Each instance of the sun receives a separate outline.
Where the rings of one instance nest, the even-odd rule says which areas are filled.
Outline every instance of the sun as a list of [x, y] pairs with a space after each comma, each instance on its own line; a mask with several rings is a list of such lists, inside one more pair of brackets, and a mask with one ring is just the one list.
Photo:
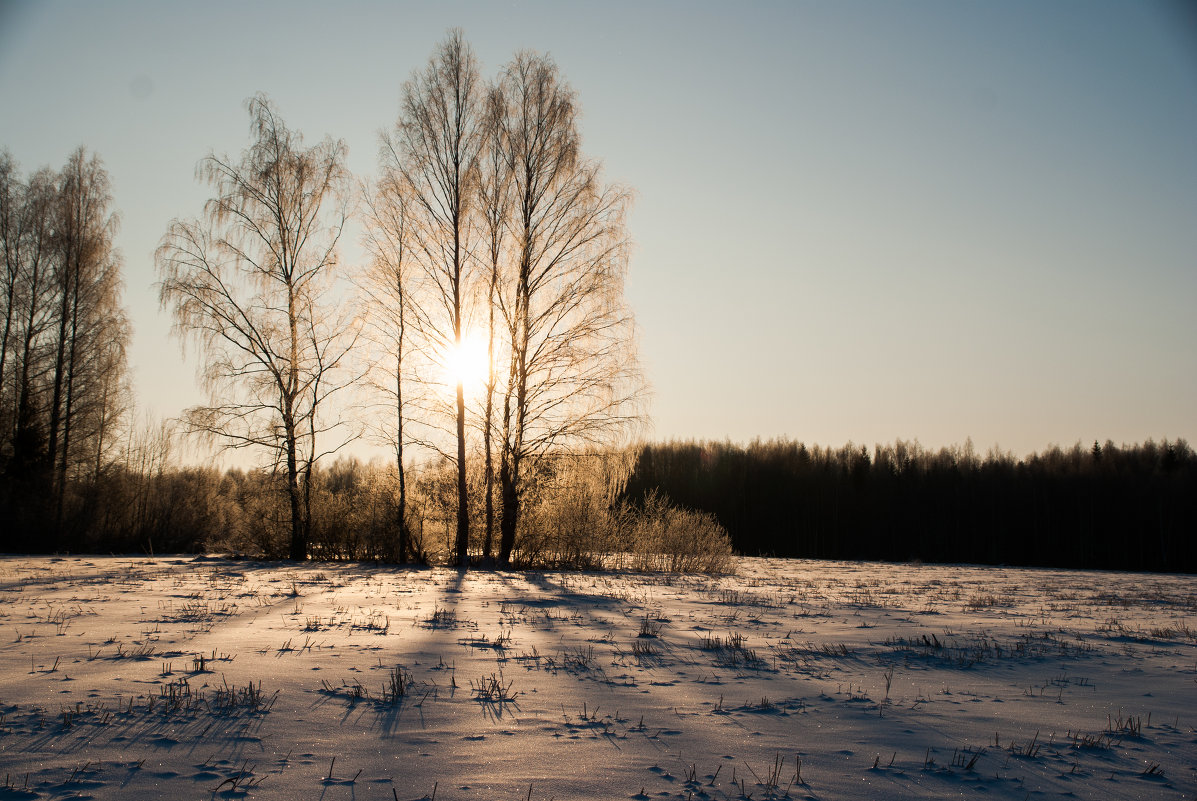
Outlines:
[[463, 335], [460, 345], [450, 345], [443, 361], [444, 381], [455, 395], [457, 383], [462, 383], [464, 396], [468, 399], [480, 396], [486, 385], [489, 371], [488, 348], [484, 339], [477, 332], [471, 331]]

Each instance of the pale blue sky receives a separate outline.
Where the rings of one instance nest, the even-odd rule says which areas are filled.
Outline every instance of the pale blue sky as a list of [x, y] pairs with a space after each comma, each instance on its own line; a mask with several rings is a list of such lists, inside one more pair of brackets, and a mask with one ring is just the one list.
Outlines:
[[638, 190], [629, 228], [636, 242], [627, 291], [641, 327], [641, 353], [654, 389], [652, 436], [746, 439], [784, 435], [824, 445], [918, 439], [930, 448], [972, 439], [981, 451], [994, 444], [1021, 453], [1076, 441], [1197, 438], [1197, 21], [1192, 4], [1040, 0], [1026, 2], [528, 3], [15, 3], [0, 1], [0, 141], [26, 169], [60, 165], [79, 143], [99, 153], [111, 173], [121, 225], [127, 303], [135, 325], [132, 358], [140, 403], [167, 417], [200, 400], [194, 360], [184, 361], [155, 298], [152, 252], [171, 218], [197, 216], [208, 191], [193, 180], [195, 162], [210, 150], [237, 153], [249, 142], [244, 98], [263, 90], [275, 100], [285, 120], [313, 142], [327, 134], [346, 140], [355, 173], [374, 174], [379, 130], [394, 123], [401, 84], [452, 26], [462, 27], [490, 76], [520, 47], [551, 52], [580, 96], [585, 150], [605, 163], [607, 176]]

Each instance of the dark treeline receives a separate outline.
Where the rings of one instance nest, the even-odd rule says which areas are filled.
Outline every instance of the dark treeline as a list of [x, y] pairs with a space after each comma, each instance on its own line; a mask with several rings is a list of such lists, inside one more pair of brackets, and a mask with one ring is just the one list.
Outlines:
[[[717, 570], [725, 559], [724, 527], [738, 553], [810, 558], [911, 560], [1194, 572], [1197, 568], [1197, 456], [1183, 440], [1138, 445], [1055, 448], [1021, 459], [996, 452], [980, 458], [969, 446], [928, 451], [913, 443], [827, 448], [777, 440], [749, 444], [679, 442], [645, 445], [631, 453], [549, 460], [538, 469], [541, 477], [521, 528], [513, 563], [528, 566], [593, 567], [611, 563], [612, 554], [631, 554], [631, 566], [653, 557], [665, 569], [704, 558]], [[5, 551], [223, 552], [279, 558], [289, 553], [289, 521], [285, 478], [276, 471], [175, 466], [168, 428], [143, 426], [124, 437], [119, 456], [98, 473], [77, 470], [65, 484], [61, 522], [46, 515], [47, 496], [4, 492]], [[312, 475], [312, 556], [318, 559], [440, 562], [451, 561], [456, 547], [456, 470], [445, 461], [410, 471], [406, 511], [409, 554], [400, 560], [397, 518], [398, 476], [393, 466], [339, 459]], [[469, 474], [472, 524], [485, 520], [480, 469]], [[481, 553], [485, 526], [476, 525], [469, 550]]]
[[625, 494], [633, 500], [652, 492], [664, 493], [680, 505], [713, 514], [729, 532], [737, 552], [792, 557], [997, 564], [1197, 572], [1197, 457], [1184, 440], [1118, 446], [1112, 443], [1049, 449], [1022, 459], [1003, 453], [975, 454], [971, 445], [933, 451], [905, 441], [870, 449], [852, 444], [836, 449], [778, 440], [747, 444], [684, 441], [642, 446]]

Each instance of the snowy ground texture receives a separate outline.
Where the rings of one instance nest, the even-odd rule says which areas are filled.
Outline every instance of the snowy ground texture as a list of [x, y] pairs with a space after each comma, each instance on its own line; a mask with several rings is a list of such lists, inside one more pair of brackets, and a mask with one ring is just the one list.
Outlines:
[[667, 575], [412, 570], [358, 565], [254, 563], [211, 558], [0, 558], [0, 798], [520, 799], [613, 799], [1192, 798], [1197, 791], [1197, 589], [1194, 577], [1044, 570], [744, 559], [728, 578]]

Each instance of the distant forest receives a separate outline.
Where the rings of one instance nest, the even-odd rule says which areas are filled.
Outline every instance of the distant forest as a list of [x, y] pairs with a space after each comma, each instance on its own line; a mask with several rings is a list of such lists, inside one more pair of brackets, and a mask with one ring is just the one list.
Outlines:
[[1113, 443], [1054, 447], [1021, 459], [996, 451], [980, 457], [970, 446], [929, 450], [903, 440], [870, 448], [850, 444], [840, 448], [810, 447], [796, 441], [776, 440], [743, 444], [685, 441], [642, 446], [624, 493], [631, 500], [653, 492], [663, 493], [679, 505], [712, 514], [728, 531], [735, 549], [742, 554], [831, 559], [949, 562], [1184, 572], [1197, 572], [1197, 457], [1184, 440], [1118, 446]]

